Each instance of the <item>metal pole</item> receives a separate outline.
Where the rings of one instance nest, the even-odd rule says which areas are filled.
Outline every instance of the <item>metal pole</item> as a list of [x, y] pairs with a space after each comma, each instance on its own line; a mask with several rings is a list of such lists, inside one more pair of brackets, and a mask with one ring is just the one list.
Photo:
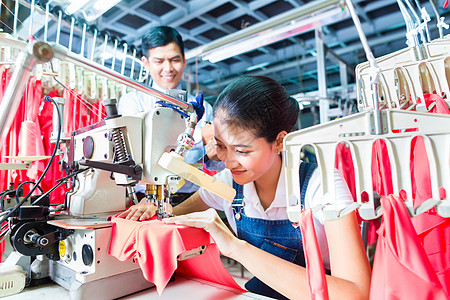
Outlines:
[[30, 17], [29, 32], [29, 39], [31, 39], [31, 38], [33, 34], [32, 35], [33, 23], [33, 17], [35, 9], [35, 0], [32, 0], [31, 3]]
[[136, 56], [136, 48], [134, 48], [133, 51], [133, 58], [131, 66], [130, 78], [133, 79], [134, 73], [135, 62]]
[[84, 56], [85, 41], [86, 33], [87, 24], [85, 23], [83, 23], [83, 28], [82, 37], [81, 46], [80, 55], [83, 56]]
[[380, 76], [381, 72], [378, 66], [374, 56], [371, 50], [366, 37], [363, 30], [359, 19], [355, 9], [351, 0], [345, 0], [348, 8], [352, 17], [354, 24], [356, 28], [362, 44], [367, 58], [369, 62], [371, 74], [371, 81], [372, 97], [374, 116], [374, 131], [376, 135], [380, 135], [382, 133], [381, 114], [379, 106], [379, 102], [378, 87], [380, 80]]
[[47, 2], [45, 12], [45, 18], [44, 35], [44, 41], [47, 42], [48, 33], [49, 11], [49, 5]]
[[19, 0], [16, 0], [15, 3], [14, 15], [13, 24], [13, 36], [17, 38], [17, 25], [19, 9]]
[[93, 61], [94, 59], [95, 49], [97, 37], [97, 28], [94, 29], [93, 43], [91, 52], [90, 59], [91, 60]]
[[121, 75], [124, 75], [126, 61], [128, 46], [125, 42], [123, 48], [123, 54], [121, 70]]
[[68, 50], [72, 52], [73, 35], [73, 34], [75, 19], [74, 17], [71, 18], [71, 22], [69, 38]]
[[348, 97], [348, 79], [347, 66], [344, 62], [340, 61], [339, 62], [340, 78], [341, 86], [344, 87], [341, 92], [341, 95], [343, 99], [347, 99]]
[[115, 70], [115, 64], [117, 51], [118, 41], [116, 38], [114, 41], [114, 47], [112, 61], [111, 69], [114, 70]]
[[69, 50], [58, 44], [54, 43], [50, 45], [52, 46], [55, 58], [69, 62], [105, 77], [130, 87], [138, 90], [155, 97], [161, 100], [166, 101], [175, 105], [189, 112], [194, 112], [192, 104], [187, 103], [165, 94], [140, 83], [122, 75], [111, 69], [107, 68], [81, 56], [68, 51]]
[[329, 102], [323, 99], [327, 98], [327, 88], [326, 75], [325, 60], [325, 56], [323, 36], [323, 32], [321, 27], [315, 29], [315, 36], [317, 56], [316, 57], [317, 63], [318, 81], [319, 101], [319, 105], [320, 123], [328, 122], [328, 116]]
[[59, 10], [58, 15], [57, 32], [56, 39], [56, 43], [60, 44], [59, 43], [60, 37], [61, 26], [62, 18], [62, 12], [63, 11]]
[[101, 65], [104, 66], [105, 62], [105, 55], [107, 48], [108, 36], [109, 35], [105, 34], [104, 45], [103, 49], [103, 53], [101, 55]]

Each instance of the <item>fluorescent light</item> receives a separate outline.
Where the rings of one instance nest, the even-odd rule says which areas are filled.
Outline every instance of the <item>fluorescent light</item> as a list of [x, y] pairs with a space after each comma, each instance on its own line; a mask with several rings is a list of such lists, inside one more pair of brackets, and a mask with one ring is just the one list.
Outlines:
[[348, 11], [343, 5], [343, 0], [316, 0], [276, 16], [243, 29], [204, 45], [195, 48], [186, 52], [185, 56], [187, 60], [200, 56], [205, 60], [209, 60], [215, 62], [256, 49], [263, 46], [306, 32], [310, 31], [318, 27], [334, 23], [348, 17]]
[[317, 15], [292, 21], [274, 28], [264, 30], [250, 36], [242, 40], [230, 43], [207, 52], [203, 54], [203, 59], [208, 60], [213, 63], [250, 51], [269, 44], [283, 40], [295, 35], [312, 30], [320, 26], [335, 22], [348, 15], [347, 11], [342, 9], [340, 6]]
[[66, 13], [70, 15], [78, 11], [90, 1], [91, 0], [78, 0], [80, 1], [75, 1], [70, 3], [70, 4], [66, 9]]
[[73, 14], [79, 11], [82, 13], [87, 22], [92, 22], [114, 6], [122, 0], [71, 0], [70, 3], [65, 10], [68, 15]]
[[116, 1], [110, 0], [98, 0], [93, 6], [93, 8], [100, 11], [100, 10], [105, 12], [117, 4], [120, 0]]
[[122, 0], [97, 0], [85, 10], [84, 14], [86, 21], [90, 22], [96, 19], [102, 15]]

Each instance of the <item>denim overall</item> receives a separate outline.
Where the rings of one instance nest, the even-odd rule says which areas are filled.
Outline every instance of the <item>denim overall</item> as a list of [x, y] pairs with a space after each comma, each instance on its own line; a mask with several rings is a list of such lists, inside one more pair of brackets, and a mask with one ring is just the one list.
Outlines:
[[[233, 201], [232, 206], [236, 222], [238, 238], [242, 239], [255, 246], [263, 250], [286, 260], [305, 267], [305, 261], [300, 230], [288, 219], [284, 220], [269, 220], [246, 217], [243, 206], [243, 186], [233, 181], [233, 187], [236, 191], [236, 195]], [[288, 299], [274, 290], [255, 277], [254, 277], [245, 284], [246, 289], [252, 292], [277, 299]], [[304, 200], [308, 183], [314, 170], [318, 165], [302, 162], [299, 169], [301, 192], [301, 203], [304, 207]]]

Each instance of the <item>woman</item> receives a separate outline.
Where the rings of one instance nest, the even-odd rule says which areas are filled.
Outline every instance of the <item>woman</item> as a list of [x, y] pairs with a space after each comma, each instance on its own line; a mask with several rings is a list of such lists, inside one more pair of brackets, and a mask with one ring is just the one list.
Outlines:
[[[222, 254], [238, 261], [246, 267], [255, 277], [246, 284], [246, 288], [253, 292], [276, 298], [309, 298], [300, 231], [288, 219], [286, 211], [285, 181], [281, 154], [283, 138], [295, 125], [299, 112], [298, 103], [287, 95], [283, 87], [270, 78], [245, 76], [235, 80], [220, 94], [214, 107], [214, 131], [218, 157], [225, 163], [226, 169], [215, 175], [217, 179], [235, 188], [237, 193], [233, 204], [202, 188], [186, 201], [173, 208], [173, 213], [178, 216], [163, 221], [203, 228], [209, 232], [216, 242]], [[370, 269], [363, 246], [354, 212], [336, 221], [325, 220], [320, 210], [314, 214], [315, 227], [325, 266], [331, 273], [327, 278], [328, 290], [331, 299], [363, 299], [369, 297]], [[300, 171], [302, 179], [302, 202], [307, 209], [321, 203], [319, 171], [312, 165], [303, 162]], [[145, 220], [154, 215], [156, 209], [152, 204], [141, 203], [132, 207], [119, 216], [134, 220]], [[353, 201], [344, 182], [336, 171], [336, 205], [344, 208]], [[221, 220], [214, 209], [224, 211], [231, 227], [237, 236], [230, 232]]]

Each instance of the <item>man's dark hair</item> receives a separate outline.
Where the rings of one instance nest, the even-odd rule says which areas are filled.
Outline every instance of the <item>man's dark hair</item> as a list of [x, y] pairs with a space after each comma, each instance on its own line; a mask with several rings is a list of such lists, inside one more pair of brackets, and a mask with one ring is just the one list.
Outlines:
[[182, 38], [178, 31], [171, 27], [167, 26], [159, 26], [151, 28], [147, 34], [143, 36], [142, 41], [142, 45], [141, 45], [144, 57], [148, 57], [148, 53], [150, 49], [158, 47], [164, 46], [174, 41], [179, 47], [184, 58], [184, 46]]

